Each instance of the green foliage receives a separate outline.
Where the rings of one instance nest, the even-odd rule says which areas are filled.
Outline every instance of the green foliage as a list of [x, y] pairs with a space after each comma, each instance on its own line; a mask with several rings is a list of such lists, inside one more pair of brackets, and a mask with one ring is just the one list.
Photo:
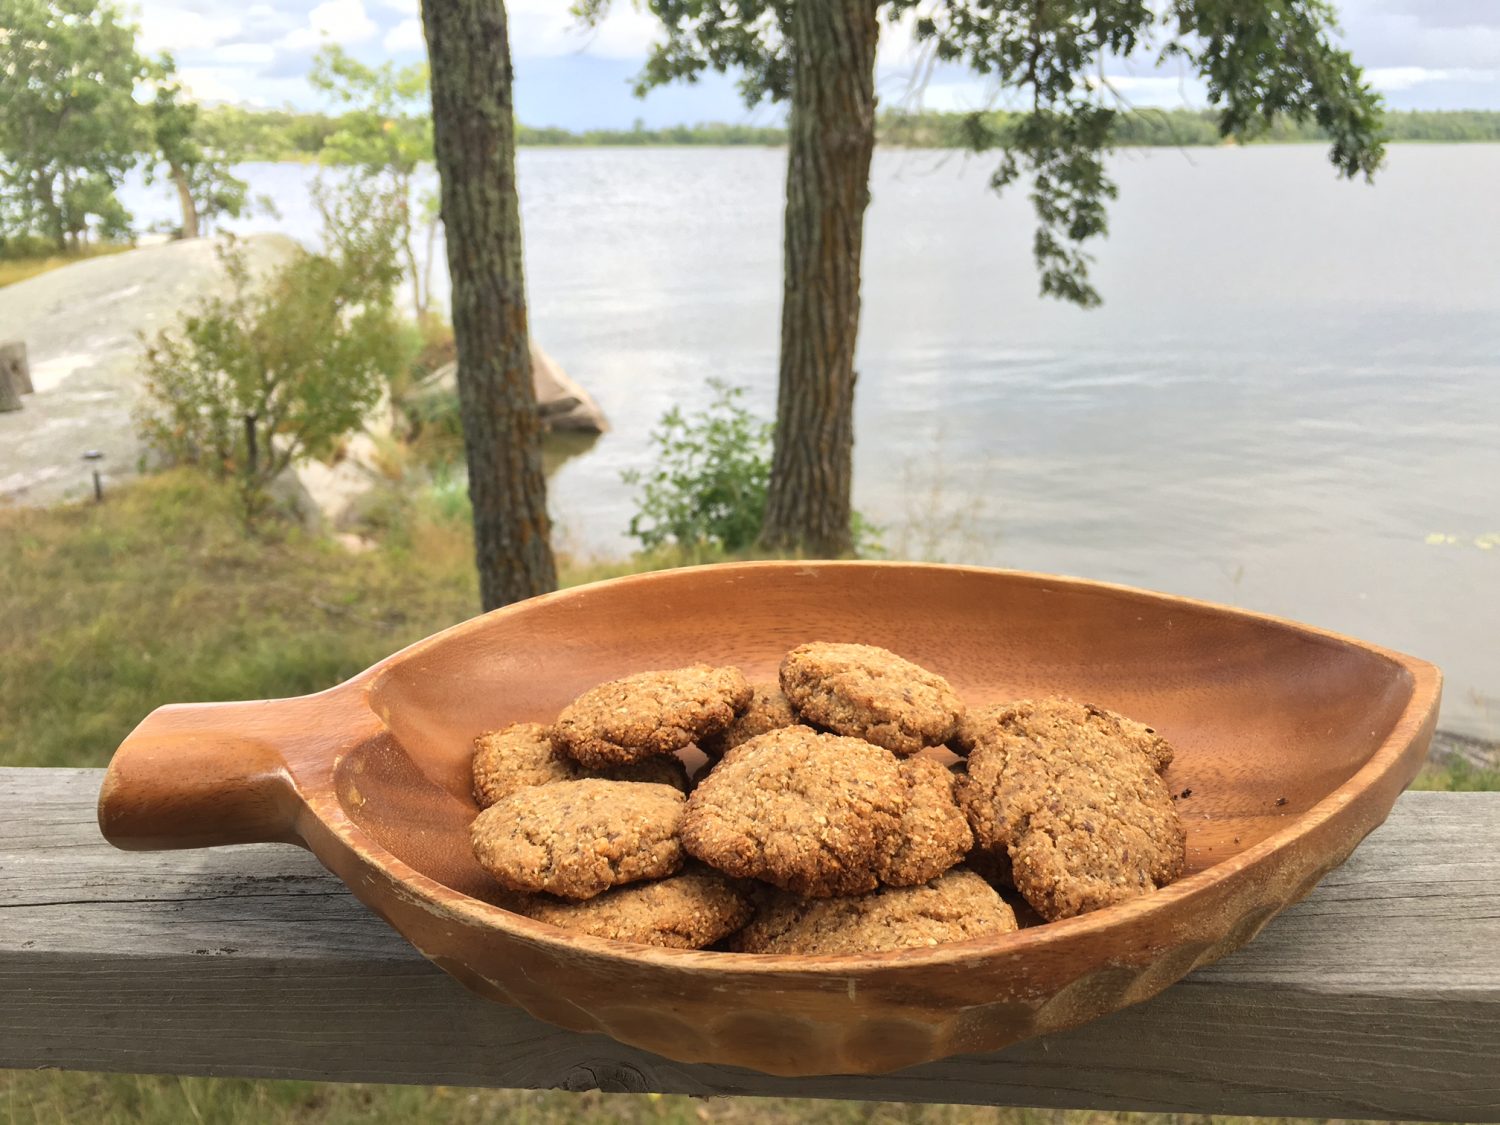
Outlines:
[[241, 154], [244, 160], [273, 162], [286, 161], [312, 161], [318, 159], [328, 138], [339, 128], [339, 117], [322, 113], [252, 109], [229, 105], [202, 108], [200, 118], [207, 143], [212, 147]]
[[[318, 52], [308, 82], [350, 108], [340, 117], [336, 128], [326, 136], [319, 157], [328, 163], [353, 166], [388, 181], [399, 228], [399, 243], [412, 290], [414, 310], [420, 322], [429, 316], [432, 302], [430, 272], [438, 213], [435, 193], [415, 194], [413, 178], [420, 163], [433, 158], [433, 127], [427, 111], [429, 70], [425, 64], [398, 69], [388, 62], [379, 67], [368, 67], [334, 44]], [[425, 241], [425, 254], [418, 255], [418, 240]]]
[[154, 95], [147, 108], [154, 152], [147, 166], [147, 182], [154, 182], [163, 171], [179, 191], [184, 213], [182, 233], [185, 238], [208, 233], [220, 216], [239, 217], [248, 207], [248, 185], [229, 170], [243, 155], [206, 130], [199, 105], [186, 100], [180, 84], [175, 81], [175, 65], [170, 55], [164, 55], [153, 67]]
[[162, 331], [145, 351], [146, 394], [136, 420], [143, 439], [168, 463], [195, 465], [238, 482], [247, 516], [257, 515], [265, 506], [268, 484], [296, 460], [330, 455], [341, 437], [361, 425], [391, 380], [398, 378], [411, 359], [409, 341], [392, 309], [391, 290], [400, 275], [390, 235], [394, 216], [379, 210], [380, 197], [355, 186], [325, 205], [325, 254], [301, 253], [265, 283], [251, 278], [243, 253], [230, 242], [222, 252], [230, 283], [229, 295], [209, 297], [175, 330]]
[[[1089, 280], [1090, 257], [1083, 246], [1107, 233], [1107, 202], [1117, 194], [1103, 161], [1122, 129], [1116, 122], [1128, 105], [1103, 76], [1105, 59], [1127, 57], [1164, 37], [1158, 60], [1184, 62], [1205, 78], [1219, 134], [1249, 139], [1281, 122], [1314, 123], [1328, 138], [1332, 161], [1344, 176], [1371, 175], [1383, 160], [1380, 101], [1348, 54], [1334, 46], [1335, 14], [1324, 0], [1090, 0], [953, 0], [930, 6], [915, 0], [877, 0], [883, 16], [892, 21], [912, 16], [916, 40], [936, 62], [962, 65], [1017, 95], [1026, 108], [1005, 118], [1000, 129], [992, 115], [970, 114], [960, 122], [956, 138], [973, 151], [1002, 150], [992, 184], [997, 191], [1026, 181], [1038, 224], [1033, 246], [1042, 293], [1088, 307], [1101, 299]], [[643, 0], [664, 29], [637, 81], [638, 93], [672, 81], [695, 81], [706, 71], [739, 71], [746, 102], [787, 100], [796, 77], [791, 68], [791, 0]], [[612, 0], [576, 0], [574, 12], [590, 25], [604, 19]]]
[[0, 0], [0, 177], [0, 242], [30, 235], [45, 238], [57, 251], [80, 247], [92, 233], [107, 239], [128, 234], [129, 216], [115, 197], [116, 188], [144, 145], [144, 126], [133, 93], [147, 66], [135, 49], [135, 28], [112, 0]]
[[398, 69], [390, 62], [374, 68], [363, 64], [334, 44], [318, 51], [307, 79], [311, 85], [348, 109], [335, 119], [334, 128], [325, 138], [319, 154], [328, 162], [410, 174], [421, 162], [433, 160], [432, 122], [428, 113], [428, 69], [425, 63]]
[[646, 473], [634, 470], [622, 474], [625, 483], [641, 486], [637, 507], [628, 529], [648, 552], [669, 545], [688, 551], [711, 549], [733, 552], [749, 548], [760, 533], [770, 475], [770, 448], [774, 424], [755, 417], [741, 402], [746, 390], [712, 379], [713, 400], [701, 414], [688, 418], [676, 406], [666, 412], [649, 438], [656, 450], [656, 466]]

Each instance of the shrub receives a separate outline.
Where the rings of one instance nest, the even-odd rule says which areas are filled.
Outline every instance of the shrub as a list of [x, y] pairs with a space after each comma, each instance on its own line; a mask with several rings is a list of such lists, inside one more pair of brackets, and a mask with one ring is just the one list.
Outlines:
[[392, 239], [381, 234], [382, 217], [377, 211], [356, 227], [329, 212], [325, 254], [301, 253], [263, 284], [253, 279], [243, 252], [229, 241], [221, 251], [230, 283], [229, 295], [208, 298], [175, 330], [164, 331], [147, 344], [145, 355], [146, 395], [136, 418], [142, 438], [168, 463], [195, 465], [238, 482], [247, 518], [263, 508], [269, 483], [296, 460], [332, 454], [343, 436], [360, 426], [410, 360], [411, 340], [393, 311], [392, 289], [400, 274]]
[[773, 424], [756, 417], [741, 403], [746, 390], [712, 379], [714, 398], [704, 412], [688, 418], [676, 406], [664, 414], [650, 438], [656, 452], [656, 466], [648, 472], [633, 470], [622, 473], [625, 483], [642, 486], [628, 530], [648, 552], [669, 544], [690, 553], [712, 548], [729, 552], [750, 548], [760, 533], [770, 473], [770, 453]]

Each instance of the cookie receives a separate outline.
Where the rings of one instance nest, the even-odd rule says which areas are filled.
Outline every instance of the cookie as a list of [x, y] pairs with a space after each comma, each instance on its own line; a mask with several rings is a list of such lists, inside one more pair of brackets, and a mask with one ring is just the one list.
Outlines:
[[1013, 932], [1018, 928], [1014, 913], [995, 890], [975, 873], [960, 868], [929, 882], [910, 887], [888, 888], [867, 895], [830, 899], [808, 899], [786, 894], [774, 895], [745, 928], [729, 940], [729, 947], [738, 952], [812, 955], [872, 953], [898, 949], [931, 947], [939, 944]]
[[546, 896], [526, 896], [516, 907], [519, 913], [561, 928], [612, 940], [683, 949], [699, 949], [714, 943], [741, 928], [754, 912], [749, 896], [725, 876], [708, 868], [696, 866], [666, 879], [616, 888], [586, 901], [572, 902]]
[[[1151, 727], [1104, 708], [1089, 704], [1079, 704], [1087, 713], [1087, 720], [1100, 729], [1116, 735], [1123, 744], [1132, 746], [1149, 758], [1156, 772], [1164, 772], [1174, 759], [1174, 748]], [[956, 754], [967, 757], [983, 733], [994, 726], [998, 719], [1008, 713], [1009, 704], [999, 704], [970, 711], [960, 723], [948, 746]]]
[[804, 721], [846, 736], [861, 738], [904, 756], [949, 741], [964, 713], [964, 705], [944, 678], [882, 648], [857, 644], [811, 643], [789, 651], [780, 667], [780, 684], [795, 713]]
[[472, 766], [474, 798], [482, 809], [521, 789], [595, 776], [616, 780], [666, 784], [686, 793], [688, 779], [685, 768], [677, 758], [666, 756], [596, 771], [587, 771], [556, 748], [551, 738], [550, 728], [540, 723], [518, 723], [497, 731], [488, 732], [476, 738]]
[[482, 809], [522, 789], [577, 779], [578, 765], [553, 748], [548, 726], [538, 723], [518, 723], [496, 731], [487, 732], [475, 739], [472, 763], [473, 795]]
[[790, 704], [777, 685], [753, 685], [751, 700], [747, 708], [721, 733], [698, 740], [698, 747], [711, 758], [715, 758], [761, 734], [774, 730], [797, 725], [798, 721], [792, 712]]
[[1004, 849], [1010, 857], [1014, 886], [1044, 919], [1057, 920], [1112, 905], [1166, 885], [1181, 874], [1185, 861], [1185, 836], [1169, 792], [1154, 768], [1159, 755], [1143, 749], [1140, 732], [1125, 729], [1104, 710], [1061, 698], [1017, 702], [998, 709], [979, 733], [958, 793], [980, 849]]
[[770, 731], [738, 746], [701, 781], [690, 796], [681, 827], [682, 846], [689, 854], [733, 876], [760, 879], [797, 894], [818, 897], [863, 893], [878, 885], [878, 872], [899, 844], [906, 785], [895, 758], [887, 751], [855, 739], [821, 733], [799, 726]]
[[661, 755], [634, 762], [593, 770], [582, 770], [583, 777], [596, 776], [604, 779], [638, 783], [668, 785], [684, 795], [689, 787], [688, 773], [682, 761], [674, 755]]
[[598, 768], [627, 763], [672, 753], [700, 739], [709, 738], [725, 730], [750, 703], [751, 689], [739, 669], [697, 665], [686, 668], [641, 673], [595, 686], [563, 710], [552, 731], [557, 748], [584, 766]]
[[677, 835], [684, 807], [684, 795], [669, 786], [596, 779], [581, 779], [522, 789], [482, 811], [471, 825], [471, 841], [477, 862], [504, 888], [515, 891], [546, 892], [574, 900], [589, 899], [613, 886], [674, 874], [684, 861]]
[[935, 878], [962, 861], [974, 842], [966, 816], [958, 807], [954, 794], [954, 776], [950, 770], [930, 758], [917, 757], [903, 760], [898, 766], [906, 785], [906, 800], [899, 831], [899, 846], [880, 866], [878, 872], [881, 882], [893, 886], [913, 886]]

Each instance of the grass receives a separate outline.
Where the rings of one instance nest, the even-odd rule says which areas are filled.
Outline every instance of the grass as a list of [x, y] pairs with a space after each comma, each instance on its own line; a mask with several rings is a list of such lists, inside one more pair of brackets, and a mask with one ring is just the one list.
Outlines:
[[115, 490], [104, 504], [0, 513], [0, 617], [7, 625], [0, 637], [0, 764], [32, 766], [102, 766], [120, 740], [147, 713], [164, 702], [256, 698], [304, 693], [336, 684], [399, 647], [473, 614], [479, 608], [468, 542], [457, 534], [425, 536], [419, 563], [409, 535], [379, 549], [355, 556], [288, 523], [271, 523], [257, 536], [247, 535], [236, 514], [232, 492], [177, 472]]
[[526, 1091], [497, 1091], [447, 1087], [393, 1087], [295, 1082], [0, 1071], [0, 1123], [18, 1125], [88, 1122], [92, 1125], [373, 1125], [476, 1125], [499, 1122], [514, 1125], [761, 1125], [793, 1121], [799, 1125], [1208, 1125], [1314, 1125], [1304, 1119], [1248, 1118], [939, 1106], [776, 1098], [759, 1099]]
[[84, 259], [124, 252], [133, 248], [130, 244], [98, 244], [64, 254], [30, 257], [0, 258], [0, 288]]
[[1410, 787], [1415, 790], [1453, 792], [1500, 791], [1500, 769], [1477, 767], [1464, 759], [1458, 758], [1442, 765], [1432, 764], [1426, 765]]
[[[333, 685], [401, 646], [471, 615], [478, 607], [466, 506], [442, 488], [386, 506], [375, 548], [355, 555], [286, 521], [270, 521], [250, 535], [240, 523], [232, 492], [187, 473], [169, 473], [113, 490], [104, 504], [0, 512], [0, 729], [0, 765], [98, 766], [145, 713], [166, 702], [297, 695]], [[1202, 1125], [1206, 1118], [777, 1099], [715, 1099], [113, 1075], [0, 1071], [0, 1124], [88, 1121], [100, 1125], [335, 1125], [414, 1121], [442, 1125], [503, 1121], [520, 1125], [658, 1125], [746, 1125], [788, 1121], [818, 1125]], [[1500, 788], [1500, 773], [1460, 765], [1425, 771], [1417, 787], [1440, 789]], [[696, 560], [662, 556], [562, 568], [565, 585]]]

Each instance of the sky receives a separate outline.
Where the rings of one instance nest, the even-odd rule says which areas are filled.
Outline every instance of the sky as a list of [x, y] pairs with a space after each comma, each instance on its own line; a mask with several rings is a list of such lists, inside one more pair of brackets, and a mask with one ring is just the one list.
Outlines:
[[[323, 42], [337, 42], [366, 62], [412, 63], [424, 58], [417, 0], [258, 0], [228, 6], [220, 0], [136, 0], [145, 50], [173, 52], [186, 85], [200, 101], [317, 109], [326, 105], [305, 80], [311, 57]], [[628, 0], [615, 0], [613, 12], [598, 30], [580, 29], [568, 12], [569, 0], [508, 0], [518, 116], [524, 124], [570, 128], [627, 128], [638, 118], [650, 127], [710, 121], [770, 124], [781, 118], [772, 107], [745, 108], [731, 78], [712, 76], [695, 86], [673, 86], [637, 100], [629, 86], [656, 34], [652, 21]], [[1500, 0], [1344, 0], [1338, 4], [1345, 44], [1393, 109], [1500, 108]], [[1202, 85], [1180, 73], [1115, 63], [1111, 83], [1136, 105], [1203, 105]], [[893, 27], [882, 34], [878, 89], [883, 105], [911, 104], [918, 59], [905, 28]], [[921, 92], [920, 105], [933, 109], [974, 109], [1006, 104], [993, 90], [957, 68], [933, 74]]]

